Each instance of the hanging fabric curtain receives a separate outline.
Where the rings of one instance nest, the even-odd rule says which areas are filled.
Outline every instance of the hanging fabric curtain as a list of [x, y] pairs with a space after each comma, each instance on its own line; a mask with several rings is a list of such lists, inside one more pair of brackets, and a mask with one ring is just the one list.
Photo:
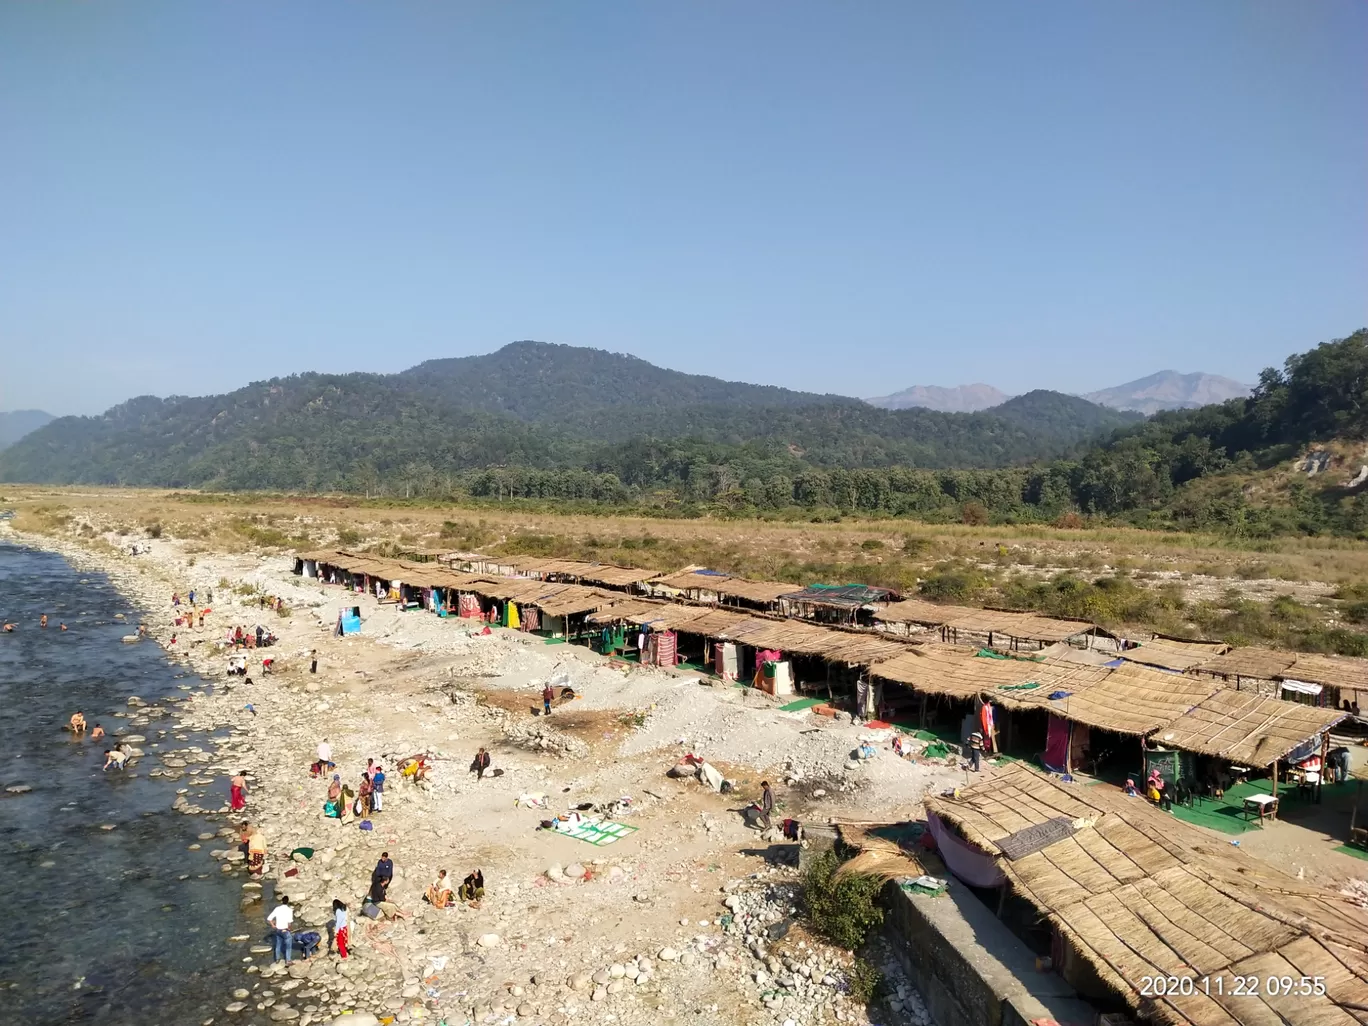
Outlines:
[[520, 619], [517, 605], [511, 601], [506, 604], [506, 620], [504, 625], [511, 629], [518, 629], [520, 625]]

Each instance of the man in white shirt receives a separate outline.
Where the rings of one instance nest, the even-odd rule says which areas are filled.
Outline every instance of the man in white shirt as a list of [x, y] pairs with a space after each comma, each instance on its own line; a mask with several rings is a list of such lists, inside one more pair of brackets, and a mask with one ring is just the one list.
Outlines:
[[320, 743], [317, 750], [318, 758], [319, 762], [327, 769], [334, 768], [334, 764], [330, 745], [325, 738]]
[[292, 935], [291, 928], [294, 916], [287, 897], [281, 895], [280, 903], [267, 917], [268, 923], [273, 927], [272, 938], [274, 949], [274, 961], [280, 961], [283, 957], [287, 964], [292, 961]]

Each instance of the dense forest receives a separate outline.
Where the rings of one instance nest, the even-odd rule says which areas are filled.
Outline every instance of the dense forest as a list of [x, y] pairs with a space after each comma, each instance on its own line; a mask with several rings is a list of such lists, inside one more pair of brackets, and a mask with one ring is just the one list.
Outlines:
[[1139, 419], [1074, 397], [1035, 391], [980, 414], [880, 410], [856, 400], [681, 374], [626, 356], [538, 343], [516, 343], [488, 356], [430, 362], [399, 374], [302, 375], [260, 382], [223, 396], [132, 400], [96, 417], [58, 419], [0, 456], [0, 480], [248, 489], [380, 491], [429, 494], [464, 488], [471, 472], [503, 467], [517, 494], [526, 494], [521, 480], [536, 478], [536, 494], [618, 501], [663, 490], [708, 499], [752, 479], [796, 478], [805, 468], [981, 468], [1021, 465], [1073, 452], [1106, 431]]
[[878, 410], [855, 400], [678, 374], [630, 357], [538, 343], [517, 343], [489, 356], [430, 362], [398, 375], [304, 375], [254, 384], [224, 397], [134, 400], [95, 418], [61, 418], [0, 453], [0, 480], [315, 491], [336, 490], [438, 498], [610, 505], [681, 515], [902, 516], [934, 521], [1079, 523], [1089, 517], [1159, 528], [1214, 529], [1255, 537], [1287, 533], [1368, 535], [1368, 494], [1332, 478], [1277, 473], [1313, 443], [1368, 440], [1368, 330], [1359, 330], [1264, 371], [1252, 396], [1198, 409], [1160, 413], [1145, 421], [1054, 392], [1032, 392], [978, 414]]

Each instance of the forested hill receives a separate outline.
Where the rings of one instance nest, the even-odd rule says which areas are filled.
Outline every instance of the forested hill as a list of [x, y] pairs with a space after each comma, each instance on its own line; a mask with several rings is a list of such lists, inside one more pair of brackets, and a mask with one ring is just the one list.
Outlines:
[[[1161, 412], [1142, 424], [1119, 432], [1072, 467], [1073, 480], [1089, 482], [1083, 511], [1119, 516], [1152, 526], [1225, 527], [1246, 535], [1334, 532], [1368, 536], [1368, 491], [1363, 482], [1353, 483], [1368, 456], [1368, 328], [1287, 358], [1282, 368], [1266, 368], [1251, 396], [1191, 410]], [[1321, 452], [1317, 475], [1296, 466], [1309, 451]]]
[[520, 341], [490, 355], [428, 362], [398, 374], [306, 374], [260, 382], [219, 397], [136, 398], [97, 417], [58, 419], [0, 454], [0, 480], [305, 490], [451, 488], [453, 477], [492, 466], [613, 476], [632, 489], [668, 487], [706, 476], [719, 483], [794, 474], [809, 468], [995, 468], [1060, 457], [1137, 418], [1054, 392], [1034, 392], [979, 414], [948, 414], [919, 409], [888, 412], [854, 400], [665, 371], [637, 358], [571, 347]]

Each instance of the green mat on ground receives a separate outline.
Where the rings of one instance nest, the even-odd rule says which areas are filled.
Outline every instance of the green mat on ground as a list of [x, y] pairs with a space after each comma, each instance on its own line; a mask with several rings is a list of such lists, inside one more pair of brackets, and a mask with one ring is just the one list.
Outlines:
[[556, 829], [557, 833], [577, 839], [596, 846], [604, 846], [615, 842], [636, 832], [638, 828], [608, 820], [593, 821], [585, 820], [568, 829]]
[[1229, 834], [1240, 834], [1249, 830], [1259, 828], [1257, 816], [1252, 819], [1246, 819], [1243, 809], [1244, 796], [1269, 792], [1270, 782], [1266, 780], [1243, 782], [1231, 787], [1221, 799], [1197, 799], [1191, 808], [1175, 804], [1172, 809], [1174, 816], [1186, 822]]
[[823, 704], [824, 700], [816, 698], [801, 698], [779, 707], [779, 711], [790, 712], [795, 712], [805, 710], [817, 705]]
[[550, 645], [563, 644], [569, 643], [565, 637], [549, 637], [544, 639], [544, 644]]
[[950, 749], [948, 745], [941, 741], [935, 740], [924, 749], [920, 754], [922, 758], [943, 758], [950, 754]]
[[1340, 845], [1331, 850], [1336, 852], [1364, 860], [1368, 860], [1368, 850], [1347, 845]]

